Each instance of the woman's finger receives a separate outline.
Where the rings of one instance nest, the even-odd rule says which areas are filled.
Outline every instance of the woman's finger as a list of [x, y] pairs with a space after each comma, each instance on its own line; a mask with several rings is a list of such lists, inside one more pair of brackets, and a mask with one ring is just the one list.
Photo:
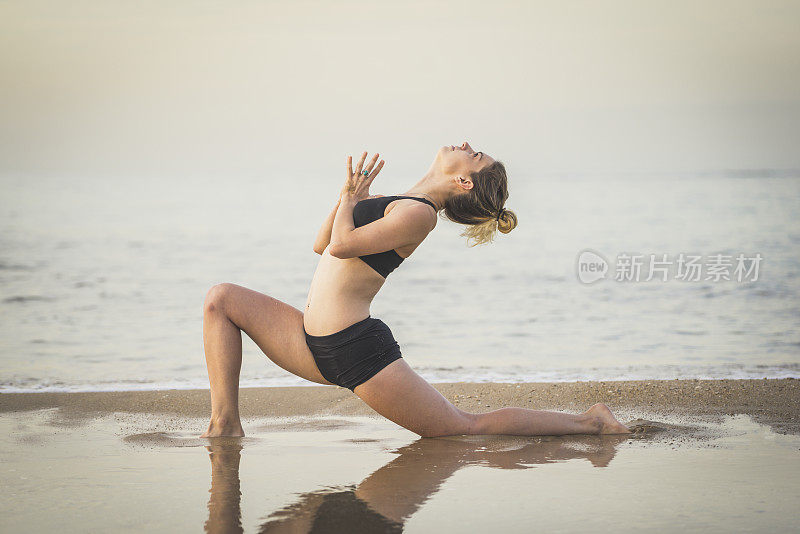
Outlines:
[[352, 156], [348, 156], [347, 159], [347, 167], [348, 179], [352, 177], [353, 176], [352, 161]]
[[363, 165], [367, 155], [367, 151], [363, 152], [362, 156], [356, 168], [356, 174], [360, 174], [363, 168]]
[[376, 153], [365, 168], [363, 172], [367, 173], [366, 174], [365, 176], [369, 176], [370, 172], [372, 172], [372, 170], [379, 155], [380, 154]]
[[367, 177], [374, 180], [374, 179], [378, 174], [382, 168], [385, 162], [384, 160], [381, 160], [375, 169], [371, 171], [370, 175]]

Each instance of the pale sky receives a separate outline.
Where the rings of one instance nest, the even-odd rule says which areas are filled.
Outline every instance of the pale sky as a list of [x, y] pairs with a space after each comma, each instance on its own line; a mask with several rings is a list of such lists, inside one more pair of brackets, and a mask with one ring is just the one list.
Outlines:
[[378, 150], [402, 172], [424, 172], [438, 147], [467, 140], [520, 172], [666, 171], [800, 167], [800, 1], [594, 1], [512, 2], [248, 1], [212, 2], [12, 0], [0, 2], [0, 172], [157, 173], [178, 174], [209, 173], [262, 175], [280, 179], [279, 168], [341, 173], [345, 155]]

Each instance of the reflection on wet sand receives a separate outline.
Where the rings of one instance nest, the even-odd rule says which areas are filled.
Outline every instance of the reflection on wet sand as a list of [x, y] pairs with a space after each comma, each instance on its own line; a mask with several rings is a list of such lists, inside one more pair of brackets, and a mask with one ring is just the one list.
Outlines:
[[208, 505], [209, 515], [204, 527], [206, 532], [223, 533], [239, 533], [243, 532], [241, 517], [241, 499], [239, 467], [243, 445], [239, 443], [234, 442], [230, 443], [219, 443], [205, 448], [209, 451], [211, 463], [211, 487]]
[[204, 529], [208, 532], [443, 531], [525, 531], [530, 524], [543, 531], [584, 532], [588, 523], [595, 530], [623, 533], [709, 530], [795, 532], [800, 491], [800, 436], [777, 433], [747, 415], [697, 418], [648, 414], [657, 420], [627, 422], [635, 431], [619, 444], [620, 436], [523, 437], [519, 436], [458, 436], [423, 440], [378, 418], [340, 417], [267, 418], [264, 430], [243, 438], [198, 439], [197, 426], [206, 419], [173, 419], [154, 414], [116, 414], [107, 417], [85, 418], [81, 427], [63, 426], [57, 409], [5, 413], [0, 419], [0, 470], [5, 490], [0, 497], [0, 532], [52, 532], [69, 533], [130, 531], [180, 532]]
[[[270, 514], [260, 526], [259, 532], [402, 532], [404, 524], [442, 485], [446, 480], [461, 468], [474, 465], [503, 469], [527, 469], [542, 464], [578, 459], [586, 460], [596, 467], [607, 467], [616, 453], [616, 446], [631, 438], [625, 435], [585, 436], [556, 436], [528, 437], [494, 436], [455, 436], [444, 438], [421, 438], [410, 444], [392, 451], [397, 457], [371, 474], [357, 485], [326, 488], [302, 494], [296, 502]], [[242, 532], [239, 466], [242, 443], [229, 438], [207, 447], [212, 465], [211, 495], [208, 503], [209, 515], [204, 527], [207, 532]]]

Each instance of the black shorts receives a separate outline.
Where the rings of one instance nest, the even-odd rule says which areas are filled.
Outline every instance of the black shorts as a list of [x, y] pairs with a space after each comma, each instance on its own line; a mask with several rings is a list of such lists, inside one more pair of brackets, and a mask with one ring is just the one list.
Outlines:
[[322, 336], [314, 336], [307, 333], [304, 328], [307, 344], [314, 357], [317, 367], [324, 378], [334, 384], [351, 390], [368, 380], [392, 362], [402, 357], [400, 348], [387, 325], [380, 319], [369, 317], [351, 325], [338, 332]]

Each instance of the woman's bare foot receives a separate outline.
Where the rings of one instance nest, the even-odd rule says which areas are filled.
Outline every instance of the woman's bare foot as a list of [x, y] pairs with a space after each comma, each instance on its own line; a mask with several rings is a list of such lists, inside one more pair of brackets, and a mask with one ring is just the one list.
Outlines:
[[201, 438], [218, 437], [226, 436], [235, 437], [242, 437], [245, 435], [239, 419], [232, 420], [226, 419], [218, 419], [212, 418], [207, 431], [199, 437]]
[[584, 413], [584, 414], [596, 417], [603, 423], [599, 434], [627, 434], [632, 432], [629, 428], [615, 418], [609, 408], [604, 403], [596, 403]]

